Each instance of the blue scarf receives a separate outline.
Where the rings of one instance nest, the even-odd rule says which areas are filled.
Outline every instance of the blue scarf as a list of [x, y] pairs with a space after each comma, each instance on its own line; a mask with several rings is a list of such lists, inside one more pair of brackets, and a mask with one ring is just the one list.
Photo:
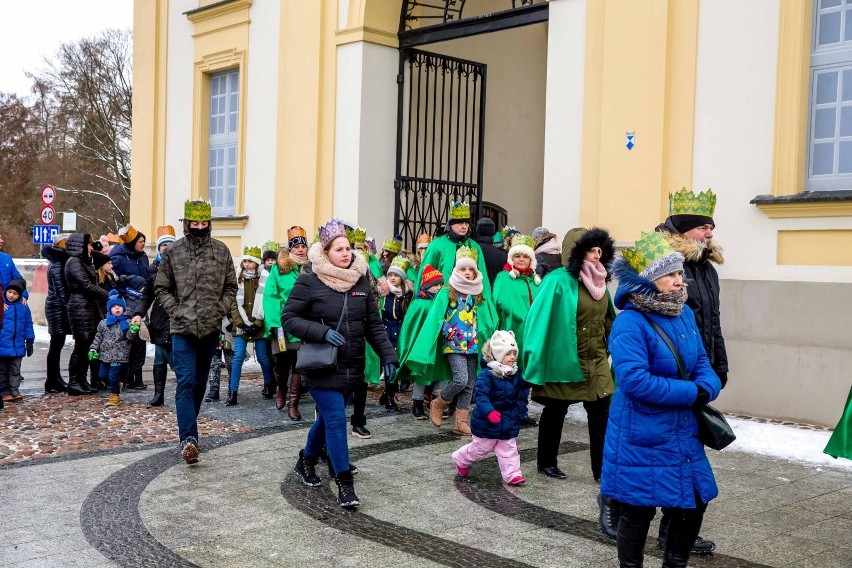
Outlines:
[[116, 316], [111, 313], [109, 313], [106, 318], [107, 328], [117, 323], [120, 323], [121, 332], [126, 333], [129, 328], [128, 320], [128, 316], [124, 312], [121, 316]]

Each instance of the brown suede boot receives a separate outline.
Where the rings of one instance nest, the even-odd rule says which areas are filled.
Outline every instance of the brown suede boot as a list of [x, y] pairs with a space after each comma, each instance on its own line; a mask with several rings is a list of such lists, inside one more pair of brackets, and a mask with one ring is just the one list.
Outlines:
[[275, 403], [276, 409], [280, 411], [287, 405], [285, 393], [286, 389], [286, 383], [282, 384], [281, 378], [277, 370], [273, 370], [274, 375], [274, 379], [277, 386], [275, 397]]
[[443, 412], [450, 402], [444, 400], [440, 395], [436, 395], [430, 405], [429, 414], [432, 425], [441, 428], [443, 421]]
[[455, 427], [453, 431], [457, 434], [464, 436], [472, 436], [471, 430], [468, 424], [468, 418], [470, 413], [469, 409], [463, 409], [457, 408], [454, 414], [455, 423]]
[[293, 371], [291, 374], [288, 405], [288, 415], [291, 420], [296, 421], [302, 420], [302, 417], [298, 409], [299, 397], [300, 388], [301, 388], [302, 379], [301, 375]]

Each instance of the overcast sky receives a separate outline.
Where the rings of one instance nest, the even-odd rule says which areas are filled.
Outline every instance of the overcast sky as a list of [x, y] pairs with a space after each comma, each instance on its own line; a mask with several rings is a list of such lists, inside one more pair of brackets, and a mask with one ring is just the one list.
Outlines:
[[17, 93], [22, 96], [28, 95], [30, 84], [25, 75], [25, 71], [33, 71], [42, 67], [44, 57], [50, 57], [55, 53], [61, 43], [93, 36], [104, 30], [111, 28], [132, 29], [133, 0], [28, 0], [22, 1], [0, 0], [0, 53], [4, 54], [0, 59], [0, 91]]

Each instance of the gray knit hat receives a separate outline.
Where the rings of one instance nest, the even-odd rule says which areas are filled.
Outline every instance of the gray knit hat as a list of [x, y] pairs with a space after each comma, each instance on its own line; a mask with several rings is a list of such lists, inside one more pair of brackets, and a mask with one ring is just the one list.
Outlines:
[[684, 258], [682, 254], [678, 252], [673, 252], [657, 259], [641, 272], [639, 276], [652, 282], [661, 277], [679, 271], [683, 271]]
[[548, 228], [542, 227], [536, 227], [531, 234], [533, 241], [537, 243], [540, 237], [550, 232]]

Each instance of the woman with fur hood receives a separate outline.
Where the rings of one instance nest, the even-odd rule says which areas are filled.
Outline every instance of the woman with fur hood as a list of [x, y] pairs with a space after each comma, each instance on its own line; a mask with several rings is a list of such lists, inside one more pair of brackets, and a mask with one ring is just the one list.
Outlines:
[[[302, 227], [292, 226], [288, 231], [288, 248], [279, 252], [276, 265], [271, 268], [264, 287], [263, 301], [264, 323], [272, 342], [273, 356], [275, 360], [274, 375], [278, 386], [275, 401], [276, 407], [280, 412], [286, 405], [289, 418], [294, 421], [302, 420], [298, 407], [302, 378], [301, 374], [295, 371], [295, 365], [300, 344], [299, 339], [291, 334], [285, 334], [281, 326], [281, 314], [292, 290], [303, 269], [308, 263], [308, 244], [306, 231]], [[289, 390], [287, 388], [288, 374], [290, 377]]]
[[570, 405], [582, 402], [588, 416], [592, 476], [600, 481], [610, 398], [614, 390], [613, 378], [608, 361], [607, 339], [615, 314], [606, 283], [609, 278], [608, 267], [614, 256], [614, 241], [605, 229], [574, 228], [564, 237], [562, 248], [563, 268], [553, 272], [544, 279], [526, 321], [523, 365], [526, 380], [533, 384], [532, 399], [545, 407], [540, 418], [537, 459], [539, 472], [556, 479], [563, 479], [567, 476], [558, 467], [557, 460], [564, 418]]
[[306, 485], [317, 487], [323, 484], [316, 472], [316, 465], [325, 445], [331, 472], [339, 488], [338, 503], [343, 508], [357, 507], [361, 503], [355, 493], [352, 467], [349, 461], [345, 404], [358, 383], [364, 380], [365, 346], [368, 341], [380, 358], [385, 376], [390, 380], [394, 379], [398, 365], [398, 358], [387, 336], [370, 283], [366, 277], [368, 266], [361, 254], [354, 254], [343, 224], [336, 218], [319, 229], [320, 242], [313, 244], [308, 253], [312, 272], [300, 275], [290, 292], [281, 317], [281, 328], [303, 341], [317, 344], [326, 343], [337, 347], [335, 366], [306, 371], [303, 378], [317, 407], [317, 418], [309, 431], [304, 449], [300, 451], [295, 470]]

